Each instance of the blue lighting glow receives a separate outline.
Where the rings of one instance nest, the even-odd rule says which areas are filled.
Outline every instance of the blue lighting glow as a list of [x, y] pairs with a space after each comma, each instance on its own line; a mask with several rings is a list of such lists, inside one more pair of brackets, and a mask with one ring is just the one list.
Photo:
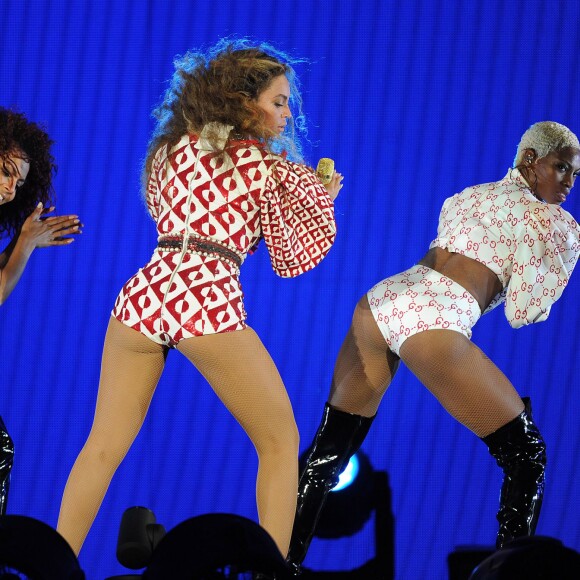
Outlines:
[[336, 492], [341, 490], [351, 485], [356, 478], [358, 474], [359, 470], [359, 461], [356, 454], [351, 457], [348, 464], [339, 477], [339, 481], [335, 487], [330, 491]]

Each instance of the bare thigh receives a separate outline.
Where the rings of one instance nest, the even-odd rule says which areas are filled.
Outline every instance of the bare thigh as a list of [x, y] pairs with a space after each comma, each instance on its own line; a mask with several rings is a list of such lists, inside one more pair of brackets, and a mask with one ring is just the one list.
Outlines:
[[347, 412], [369, 417], [374, 416], [383, 397], [395, 374], [400, 362], [399, 357], [389, 349], [376, 323], [365, 294], [359, 301], [355, 309], [351, 325], [339, 352], [335, 365], [329, 402], [334, 407]]
[[482, 437], [491, 433], [508, 422], [520, 413], [524, 407], [522, 400], [509, 380], [483, 352], [464, 335], [454, 331], [439, 329], [433, 329], [411, 336], [401, 345], [400, 356], [405, 364], [439, 401], [448, 412], [477, 435]]

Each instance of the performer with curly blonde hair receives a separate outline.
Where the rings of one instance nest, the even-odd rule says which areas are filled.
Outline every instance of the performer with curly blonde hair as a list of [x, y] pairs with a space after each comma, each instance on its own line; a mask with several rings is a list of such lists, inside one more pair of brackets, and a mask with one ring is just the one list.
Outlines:
[[176, 73], [162, 103], [154, 112], [159, 122], [149, 145], [144, 172], [145, 195], [149, 211], [157, 226], [157, 244], [150, 261], [126, 283], [116, 301], [105, 339], [100, 381], [93, 427], [66, 484], [57, 528], [78, 554], [113, 476], [140, 429], [170, 349], [177, 349], [199, 370], [251, 439], [258, 453], [257, 505], [260, 524], [270, 533], [283, 555], [287, 553], [296, 502], [298, 435], [290, 401], [275, 365], [255, 332], [247, 325], [238, 270], [263, 237], [275, 272], [283, 277], [294, 277], [316, 266], [331, 248], [335, 235], [333, 201], [341, 187], [342, 176], [337, 173], [326, 187], [306, 164], [287, 160], [282, 150], [298, 156], [301, 151], [293, 134], [291, 104], [300, 112], [300, 101], [291, 61], [271, 46], [225, 40], [206, 53], [189, 53], [175, 61]]

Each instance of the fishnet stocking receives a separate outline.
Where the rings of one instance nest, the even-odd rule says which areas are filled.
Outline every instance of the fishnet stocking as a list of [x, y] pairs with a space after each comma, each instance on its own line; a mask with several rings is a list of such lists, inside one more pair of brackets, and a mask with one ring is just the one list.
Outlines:
[[400, 350], [401, 358], [407, 366], [438, 400], [449, 413], [478, 436], [483, 437], [497, 430], [522, 412], [524, 405], [518, 394], [508, 379], [480, 349], [462, 334], [448, 330], [429, 330], [410, 337], [403, 344]]
[[[204, 375], [220, 398], [249, 435], [258, 453], [257, 501], [260, 523], [272, 536], [283, 554], [287, 554], [296, 502], [298, 435], [289, 399], [276, 367], [254, 331], [248, 328], [241, 331], [192, 338], [181, 342], [177, 347]], [[111, 318], [105, 341], [99, 389], [94, 422], [88, 438], [72, 469], [64, 493], [57, 528], [78, 555], [114, 474], [139, 431], [164, 366], [166, 349]]]
[[256, 487], [258, 513], [260, 524], [269, 532], [283, 555], [287, 554], [295, 511], [298, 480], [298, 461], [299, 437], [290, 402], [279, 374], [270, 356], [253, 330], [248, 328], [241, 331], [211, 335], [185, 340], [176, 347], [195, 365], [208, 381], [218, 396], [237, 420], [253, 442], [258, 455], [259, 463]]
[[[400, 349], [401, 359], [452, 416], [480, 437], [490, 434], [516, 417], [524, 408], [523, 402], [509, 380], [481, 350], [462, 334], [447, 330], [429, 330], [415, 335], [406, 340]], [[373, 416], [399, 365], [399, 358], [389, 350], [369, 308], [365, 295], [356, 306], [351, 326], [336, 361], [329, 402], [334, 407], [344, 411], [368, 417]]]
[[114, 473], [140, 430], [165, 362], [165, 351], [163, 347], [151, 341], [136, 331], [111, 318], [105, 340], [102, 359], [100, 382], [93, 424], [90, 434], [73, 467], [66, 485], [60, 511], [57, 529], [69, 543], [77, 555], [97, 513]]

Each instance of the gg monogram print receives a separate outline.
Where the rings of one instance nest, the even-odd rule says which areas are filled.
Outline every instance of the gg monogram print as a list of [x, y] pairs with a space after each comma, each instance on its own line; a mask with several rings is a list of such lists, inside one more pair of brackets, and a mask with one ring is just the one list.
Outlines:
[[[572, 216], [558, 205], [538, 201], [517, 169], [512, 169], [502, 181], [471, 187], [445, 201], [441, 212], [437, 235], [430, 247], [440, 247], [469, 257], [482, 263], [495, 273], [504, 288], [492, 301], [484, 313], [505, 302], [505, 315], [511, 326], [516, 328], [546, 319], [554, 302], [560, 297], [571, 275], [580, 251], [580, 228]], [[390, 349], [397, 354], [404, 341], [410, 336], [429, 329], [451, 329], [471, 338], [473, 327], [482, 314], [474, 297], [458, 283], [425, 266], [416, 266], [408, 270], [379, 282], [367, 294], [371, 311]]]

